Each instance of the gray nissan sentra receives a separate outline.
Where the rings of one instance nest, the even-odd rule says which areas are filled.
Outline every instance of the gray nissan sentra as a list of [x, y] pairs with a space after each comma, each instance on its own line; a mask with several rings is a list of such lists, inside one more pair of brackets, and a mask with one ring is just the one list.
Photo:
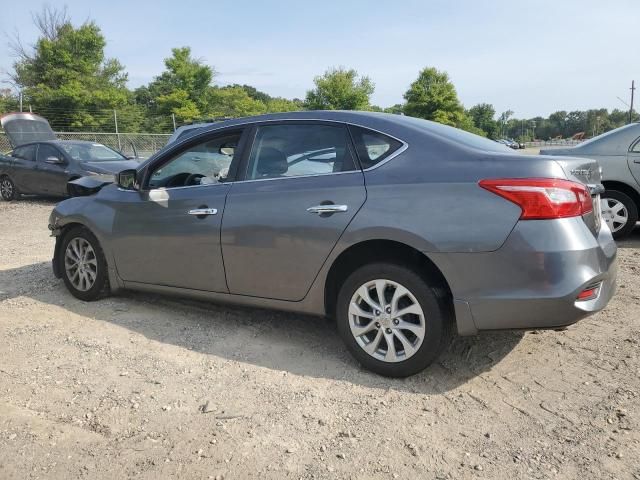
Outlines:
[[386, 376], [407, 376], [420, 371], [436, 359], [454, 332], [470, 336], [484, 330], [563, 328], [605, 307], [615, 291], [617, 250], [610, 231], [600, 215], [600, 172], [596, 161], [577, 158], [521, 155], [498, 143], [450, 127], [410, 117], [375, 113], [336, 111], [311, 111], [260, 116], [216, 123], [170, 145], [133, 170], [121, 171], [114, 179], [94, 176], [73, 181], [74, 191], [83, 195], [60, 202], [51, 214], [49, 226], [56, 238], [53, 268], [73, 295], [88, 302], [125, 288], [334, 317], [346, 346], [364, 367]]

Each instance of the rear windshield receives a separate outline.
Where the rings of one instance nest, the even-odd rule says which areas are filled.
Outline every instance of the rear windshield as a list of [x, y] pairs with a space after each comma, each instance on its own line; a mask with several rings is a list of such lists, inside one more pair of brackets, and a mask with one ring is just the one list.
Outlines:
[[413, 117], [404, 116], [400, 118], [405, 122], [415, 127], [424, 129], [448, 140], [465, 145], [471, 148], [487, 151], [504, 152], [511, 152], [511, 149], [505, 145], [481, 136], [435, 122], [433, 122]]
[[606, 138], [616, 136], [622, 132], [626, 132], [627, 129], [634, 128], [638, 125], [632, 123], [627, 125], [604, 133], [582, 142], [577, 146], [581, 148], [592, 144], [600, 141]]
[[95, 143], [97, 144], [59, 144], [59, 146], [66, 151], [69, 156], [76, 160], [81, 161], [99, 162], [100, 161], [118, 161], [127, 159], [123, 155], [112, 149], [104, 145]]

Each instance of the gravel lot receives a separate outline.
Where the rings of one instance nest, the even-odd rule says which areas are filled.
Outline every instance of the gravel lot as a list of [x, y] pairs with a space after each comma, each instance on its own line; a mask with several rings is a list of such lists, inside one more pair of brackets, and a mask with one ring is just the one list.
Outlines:
[[53, 244], [45, 225], [54, 201], [26, 200], [0, 204], [0, 478], [274, 478], [360, 478], [364, 479], [531, 478], [640, 479], [640, 230], [620, 248], [620, 289], [608, 309], [562, 332], [496, 333], [469, 339], [456, 339], [441, 361], [421, 374], [406, 380], [390, 380], [363, 371], [347, 354], [330, 322], [296, 315], [221, 306], [132, 293], [89, 304], [74, 299], [51, 273], [50, 260]]

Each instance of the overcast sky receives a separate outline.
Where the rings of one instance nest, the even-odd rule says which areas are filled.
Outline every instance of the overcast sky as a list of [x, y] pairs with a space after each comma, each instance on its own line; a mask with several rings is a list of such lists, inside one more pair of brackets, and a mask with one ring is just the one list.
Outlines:
[[[80, 23], [89, 18], [97, 21], [107, 39], [107, 55], [118, 58], [128, 70], [130, 88], [146, 83], [163, 70], [163, 60], [174, 46], [191, 46], [193, 54], [218, 70], [217, 84], [247, 83], [272, 95], [303, 98], [314, 77], [332, 66], [346, 66], [370, 77], [377, 87], [371, 101], [383, 107], [402, 102], [402, 96], [421, 68], [429, 65], [448, 72], [466, 108], [480, 102], [492, 103], [498, 112], [511, 108], [519, 117], [545, 116], [554, 111], [604, 107], [626, 109], [617, 96], [628, 102], [631, 79], [640, 80], [640, 55], [638, 33], [640, 22], [640, 0], [585, 0], [489, 1], [366, 0], [196, 1], [72, 0], [48, 3], [55, 6], [66, 4], [74, 22]], [[0, 0], [0, 29], [5, 37], [0, 45], [0, 69], [7, 71], [12, 63], [6, 37], [17, 30], [26, 44], [37, 40], [30, 14], [40, 10], [44, 2], [27, 0]]]

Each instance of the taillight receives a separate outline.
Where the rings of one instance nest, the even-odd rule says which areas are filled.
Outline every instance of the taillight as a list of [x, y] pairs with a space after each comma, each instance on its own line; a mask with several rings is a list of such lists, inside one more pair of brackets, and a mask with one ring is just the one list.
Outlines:
[[550, 219], [580, 216], [592, 211], [593, 207], [589, 191], [585, 185], [567, 180], [557, 179], [533, 178], [535, 179], [486, 179], [479, 182], [480, 186], [518, 205], [522, 210], [521, 219]]

